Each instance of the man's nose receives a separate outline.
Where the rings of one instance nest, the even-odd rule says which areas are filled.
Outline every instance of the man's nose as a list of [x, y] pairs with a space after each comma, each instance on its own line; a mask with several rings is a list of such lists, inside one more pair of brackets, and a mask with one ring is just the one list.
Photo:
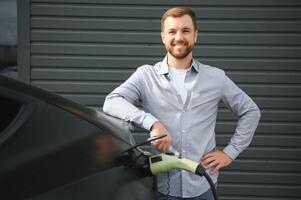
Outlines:
[[179, 31], [178, 31], [175, 36], [175, 40], [178, 40], [176, 41], [181, 40], [183, 39], [183, 34]]

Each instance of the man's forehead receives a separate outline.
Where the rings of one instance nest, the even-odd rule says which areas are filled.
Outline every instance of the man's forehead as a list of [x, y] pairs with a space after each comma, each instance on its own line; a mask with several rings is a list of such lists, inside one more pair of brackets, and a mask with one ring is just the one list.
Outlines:
[[171, 16], [167, 17], [164, 23], [165, 28], [169, 29], [178, 28], [188, 28], [193, 29], [193, 22], [190, 16], [188, 15], [184, 15], [180, 17], [173, 17]]

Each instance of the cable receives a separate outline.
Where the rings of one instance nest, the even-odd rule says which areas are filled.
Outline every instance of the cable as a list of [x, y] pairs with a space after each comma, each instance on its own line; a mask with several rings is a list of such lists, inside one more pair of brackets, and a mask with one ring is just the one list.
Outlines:
[[218, 200], [218, 196], [217, 193], [215, 186], [215, 185], [210, 177], [206, 172], [204, 175], [210, 186], [215, 200]]
[[215, 200], [218, 200], [218, 197], [215, 185], [212, 180], [210, 176], [208, 174], [203, 166], [202, 167], [200, 163], [197, 168], [195, 173], [201, 176], [204, 176], [209, 184]]

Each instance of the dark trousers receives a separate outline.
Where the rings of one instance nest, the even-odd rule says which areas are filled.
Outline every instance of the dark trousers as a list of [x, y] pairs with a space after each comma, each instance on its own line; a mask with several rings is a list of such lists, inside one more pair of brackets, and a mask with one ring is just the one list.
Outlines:
[[214, 200], [214, 197], [212, 192], [210, 188], [209, 190], [199, 196], [191, 198], [174, 197], [172, 196], [167, 195], [157, 192], [156, 193], [156, 200]]

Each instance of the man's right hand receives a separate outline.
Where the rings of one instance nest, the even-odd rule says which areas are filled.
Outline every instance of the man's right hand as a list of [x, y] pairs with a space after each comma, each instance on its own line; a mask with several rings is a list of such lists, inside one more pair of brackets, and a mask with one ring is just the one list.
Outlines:
[[158, 121], [154, 123], [151, 129], [151, 136], [156, 136], [166, 134], [166, 137], [160, 138], [162, 139], [154, 140], [151, 144], [160, 150], [165, 152], [168, 151], [171, 145], [171, 138], [170, 134], [166, 128], [161, 122]]

